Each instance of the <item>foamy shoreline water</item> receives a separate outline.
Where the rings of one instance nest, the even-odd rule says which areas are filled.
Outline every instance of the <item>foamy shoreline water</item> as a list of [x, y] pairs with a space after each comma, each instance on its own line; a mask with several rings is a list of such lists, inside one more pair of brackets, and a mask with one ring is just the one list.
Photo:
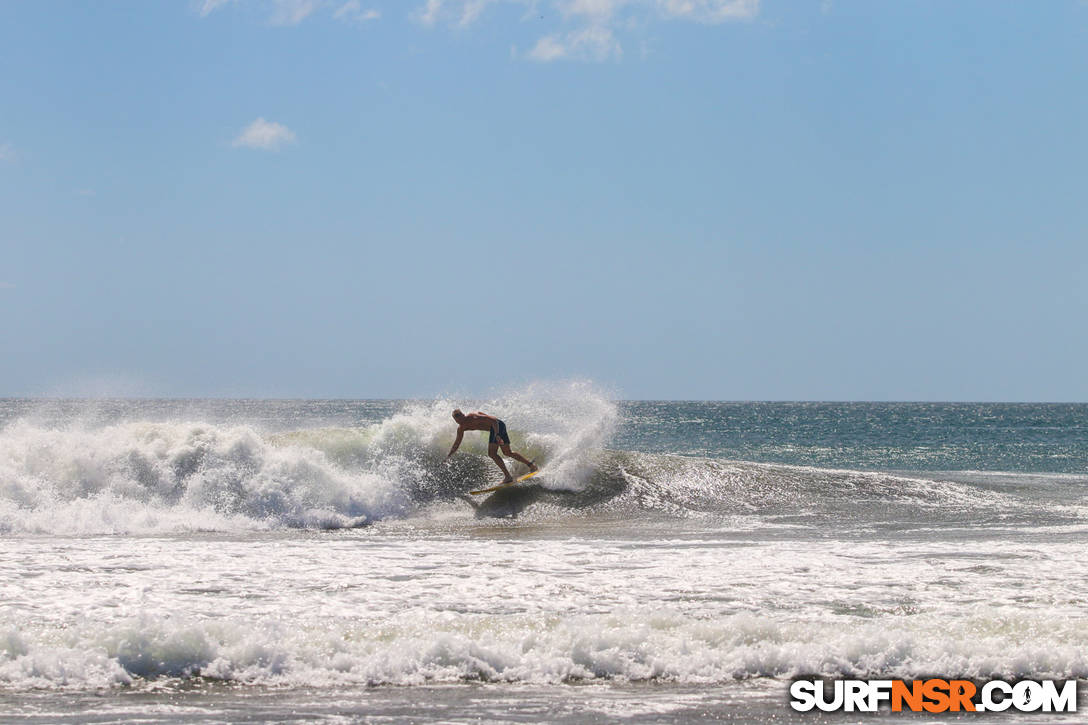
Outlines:
[[[9, 689], [101, 689], [174, 678], [285, 686], [412, 685], [474, 681], [541, 684], [603, 680], [708, 683], [803, 674], [912, 677], [938, 671], [971, 677], [1088, 676], [1088, 645], [1079, 607], [1088, 595], [1079, 555], [1083, 531], [1053, 534], [1044, 550], [1036, 540], [965, 544], [956, 537], [931, 542], [811, 541], [794, 531], [757, 534], [711, 530], [663, 538], [662, 526], [636, 537], [621, 532], [619, 524], [573, 526], [572, 536], [498, 529], [489, 524], [453, 534], [404, 523], [401, 531], [312, 534], [301, 538], [288, 532], [243, 538], [209, 535], [135, 538], [119, 550], [116, 538], [29, 537], [10, 540], [5, 556], [6, 594], [0, 639], [0, 682]], [[19, 570], [31, 558], [35, 568]]]

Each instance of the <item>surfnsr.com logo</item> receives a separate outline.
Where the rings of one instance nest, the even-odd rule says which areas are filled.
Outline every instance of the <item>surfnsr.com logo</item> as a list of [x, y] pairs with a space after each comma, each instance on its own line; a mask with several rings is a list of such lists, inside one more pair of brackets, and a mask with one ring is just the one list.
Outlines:
[[806, 712], [815, 708], [822, 711], [877, 712], [885, 703], [893, 713], [905, 711], [936, 713], [951, 712], [999, 712], [1009, 710], [1024, 712], [1075, 712], [1077, 708], [1076, 680], [1022, 680], [1012, 683], [1001, 680], [988, 681], [979, 686], [969, 680], [928, 679], [924, 680], [839, 680], [828, 682], [813, 678], [795, 680], [790, 687], [790, 705], [794, 710]]

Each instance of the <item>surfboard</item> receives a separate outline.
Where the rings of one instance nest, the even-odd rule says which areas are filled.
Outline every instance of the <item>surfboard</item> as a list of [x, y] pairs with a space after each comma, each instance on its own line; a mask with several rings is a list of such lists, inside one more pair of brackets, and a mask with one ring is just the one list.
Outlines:
[[542, 470], [538, 469], [518, 478], [511, 482], [497, 485], [492, 487], [470, 491], [469, 493], [474, 495], [492, 492], [512, 487], [519, 483], [530, 479], [539, 474]]

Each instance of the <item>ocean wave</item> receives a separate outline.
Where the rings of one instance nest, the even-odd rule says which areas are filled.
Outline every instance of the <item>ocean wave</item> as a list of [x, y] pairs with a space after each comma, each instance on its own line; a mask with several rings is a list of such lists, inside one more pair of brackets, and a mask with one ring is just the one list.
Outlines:
[[[446, 400], [412, 404], [375, 425], [266, 432], [253, 425], [141, 420], [107, 425], [58, 427], [17, 420], [0, 430], [0, 533], [115, 534], [201, 530], [231, 531], [290, 527], [335, 528], [363, 526], [385, 518], [425, 515], [433, 504], [469, 499], [479, 516], [592, 514], [652, 512], [686, 517], [712, 515], [920, 517], [1007, 516], [1042, 504], [1025, 504], [1022, 487], [995, 488], [992, 477], [903, 475], [721, 460], [607, 449], [618, 418], [616, 406], [590, 386], [534, 387], [487, 402], [484, 407], [509, 421], [513, 448], [543, 464], [545, 471], [530, 484], [481, 499], [466, 497], [466, 491], [497, 480], [498, 471], [486, 455], [486, 435], [468, 434], [457, 457], [444, 463], [455, 429], [449, 413], [456, 403]], [[1054, 525], [1083, 520], [1084, 501], [1053, 501]]]
[[[382, 422], [358, 428], [323, 428], [267, 433], [251, 425], [214, 424], [198, 421], [135, 421], [96, 426], [47, 426], [19, 419], [0, 429], [0, 533], [131, 533], [166, 531], [255, 529], [280, 527], [333, 528], [364, 525], [389, 516], [405, 516], [438, 499], [449, 499], [498, 474], [486, 453], [486, 435], [466, 435], [461, 454], [448, 465], [442, 462], [453, 439], [452, 400], [410, 405]], [[588, 460], [608, 440], [617, 416], [615, 405], [583, 383], [558, 386], [535, 385], [487, 404], [488, 410], [511, 420], [514, 448], [549, 464], [549, 485], [576, 489], [589, 468]]]
[[224, 617], [213, 621], [148, 615], [111, 625], [81, 622], [61, 632], [38, 633], [32, 629], [0, 630], [0, 688], [99, 689], [165, 680], [212, 680], [271, 686], [412, 685], [461, 682], [566, 683], [585, 681], [654, 681], [709, 684], [756, 677], [788, 678], [802, 675], [915, 678], [939, 672], [949, 676], [977, 678], [1016, 677], [1076, 678], [1088, 676], [1088, 642], [1083, 631], [1048, 615], [998, 612], [952, 620], [922, 617], [893, 617], [846, 629], [839, 623], [782, 621], [743, 613], [706, 621], [663, 609], [541, 619], [411, 614], [374, 624], [343, 622], [308, 629], [278, 620], [259, 622]]

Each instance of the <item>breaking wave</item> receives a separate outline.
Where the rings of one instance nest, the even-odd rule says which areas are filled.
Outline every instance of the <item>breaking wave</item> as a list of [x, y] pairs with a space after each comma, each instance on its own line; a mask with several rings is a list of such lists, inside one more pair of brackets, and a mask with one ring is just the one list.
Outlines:
[[[276, 686], [411, 685], [473, 681], [531, 683], [564, 683], [603, 680], [717, 683], [754, 677], [792, 677], [804, 674], [857, 677], [924, 677], [934, 672], [978, 678], [1034, 676], [1061, 678], [1088, 677], [1085, 633], [1072, 622], [1043, 614], [994, 613], [950, 621], [919, 616], [844, 628], [841, 623], [787, 622], [742, 613], [707, 622], [664, 610], [648, 616], [643, 612], [572, 616], [559, 619], [420, 617], [417, 612], [394, 619], [373, 630], [356, 626], [304, 628], [274, 618], [260, 622], [228, 618], [203, 620], [147, 615], [107, 626], [83, 621], [56, 635], [36, 637], [34, 632], [0, 631], [0, 686], [19, 688], [103, 688], [165, 678], [200, 679]], [[1026, 633], [1010, 641], [1009, 631]]]
[[[287, 527], [332, 528], [359, 526], [387, 517], [411, 515], [435, 500], [448, 499], [496, 476], [497, 470], [486, 456], [486, 435], [467, 435], [459, 456], [444, 464], [455, 428], [450, 416], [454, 401], [411, 404], [379, 423], [358, 427], [316, 428], [268, 433], [253, 425], [216, 424], [198, 421], [133, 421], [102, 425], [47, 425], [19, 419], [0, 429], [0, 533], [128, 533], [188, 530], [227, 530]], [[560, 386], [533, 385], [520, 393], [482, 404], [488, 410], [510, 420], [514, 448], [549, 464], [549, 486], [575, 489], [591, 470], [590, 460], [610, 436], [616, 420], [616, 406], [585, 384]]]
[[200, 530], [226, 531], [277, 528], [337, 528], [363, 526], [385, 518], [424, 515], [434, 505], [469, 499], [479, 515], [624, 513], [648, 511], [678, 516], [757, 514], [788, 516], [822, 515], [844, 511], [876, 514], [960, 516], [965, 511], [999, 516], [1018, 505], [1011, 492], [961, 481], [653, 454], [607, 448], [618, 421], [617, 406], [587, 384], [560, 386], [536, 386], [480, 405], [508, 421], [514, 449], [543, 464], [545, 471], [531, 485], [501, 492], [480, 502], [464, 496], [467, 490], [498, 481], [498, 471], [486, 455], [486, 435], [468, 434], [457, 457], [443, 463], [455, 431], [449, 413], [456, 403], [448, 400], [411, 404], [378, 423], [357, 427], [329, 427], [267, 432], [254, 425], [140, 420], [103, 425], [46, 425], [18, 419], [0, 430], [0, 533], [116, 534]]

